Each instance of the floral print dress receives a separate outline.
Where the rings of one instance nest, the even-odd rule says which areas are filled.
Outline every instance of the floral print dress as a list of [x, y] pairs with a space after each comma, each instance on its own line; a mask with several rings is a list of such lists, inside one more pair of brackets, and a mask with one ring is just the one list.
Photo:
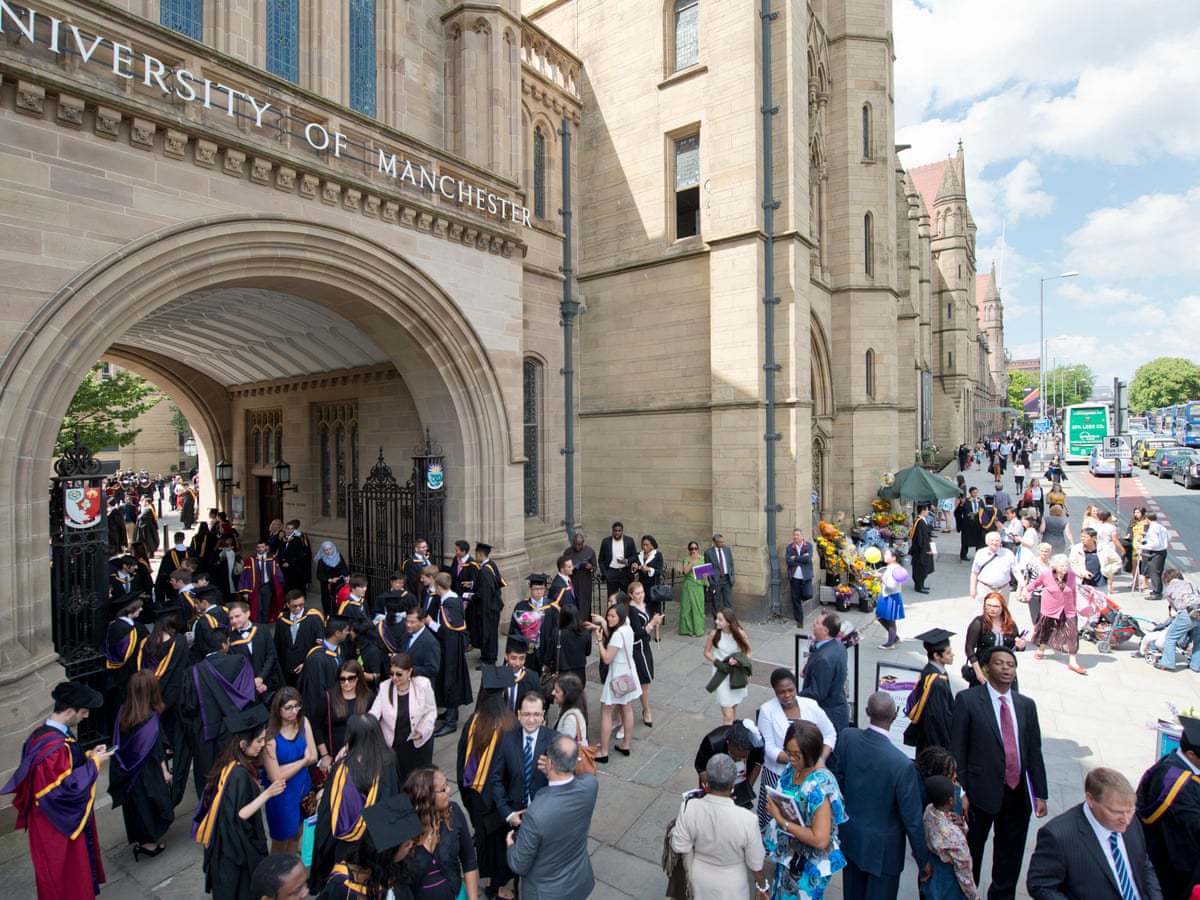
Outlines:
[[769, 858], [776, 863], [771, 900], [822, 900], [831, 876], [846, 866], [846, 860], [841, 851], [837, 836], [838, 826], [848, 820], [837, 781], [827, 768], [820, 767], [811, 772], [799, 786], [792, 783], [796, 771], [789, 765], [779, 779], [777, 789], [796, 800], [805, 824], [809, 824], [827, 797], [831, 804], [832, 827], [829, 845], [823, 849], [818, 849], [798, 841], [784, 832], [773, 820], [768, 823], [764, 835], [764, 844]]

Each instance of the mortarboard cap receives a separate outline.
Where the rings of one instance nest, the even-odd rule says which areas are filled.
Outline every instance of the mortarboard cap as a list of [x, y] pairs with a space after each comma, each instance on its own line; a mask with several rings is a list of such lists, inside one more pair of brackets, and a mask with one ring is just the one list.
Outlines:
[[929, 653], [934, 653], [944, 651], [950, 644], [950, 639], [955, 633], [951, 632], [939, 627], [927, 631], [916, 636], [917, 639], [922, 641], [925, 649]]
[[483, 666], [481, 678], [481, 691], [496, 692], [506, 690], [515, 684], [515, 674], [508, 665], [500, 666]]
[[480, 552], [489, 556], [493, 549], [491, 545], [481, 542], [477, 542], [475, 546], [475, 551]]
[[361, 814], [371, 840], [378, 852], [382, 853], [393, 849], [423, 833], [423, 826], [409, 798], [404, 794], [398, 794], [365, 808]]
[[65, 681], [57, 684], [52, 691], [52, 699], [71, 708], [80, 709], [97, 709], [104, 706], [104, 696], [97, 691], [81, 683], [70, 681]]
[[507, 638], [505, 646], [505, 653], [529, 653], [529, 641], [519, 634], [510, 634]]
[[530, 585], [546, 585], [549, 581], [549, 576], [543, 573], [532, 573], [526, 577]]
[[222, 722], [221, 735], [221, 740], [225, 741], [240, 735], [255, 732], [266, 726], [270, 716], [267, 711], [261, 704], [253, 703], [245, 709], [225, 717]]
[[1200, 718], [1178, 715], [1182, 730], [1180, 744], [1182, 750], [1191, 750], [1195, 752], [1200, 752]]
[[986, 667], [990, 659], [995, 653], [1002, 652], [1012, 656], [1015, 664], [1016, 656], [1014, 650], [1003, 645], [993, 645], [982, 650], [978, 657], [978, 662], [982, 667]]

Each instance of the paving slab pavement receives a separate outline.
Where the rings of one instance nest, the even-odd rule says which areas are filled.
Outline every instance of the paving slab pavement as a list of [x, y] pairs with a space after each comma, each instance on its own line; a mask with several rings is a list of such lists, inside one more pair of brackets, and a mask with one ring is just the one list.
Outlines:
[[[610, 764], [600, 767], [600, 799], [592, 823], [589, 847], [598, 884], [592, 896], [601, 900], [659, 900], [666, 882], [659, 865], [664, 826], [677, 813], [679, 793], [696, 785], [691, 762], [702, 734], [721, 723], [720, 711], [704, 687], [711, 669], [702, 657], [703, 639], [676, 635], [673, 604], [661, 643], [654, 645], [658, 674], [652, 689], [653, 728], [645, 728], [636, 709], [632, 757], [612, 753]], [[1188, 671], [1161, 673], [1132, 655], [1133, 646], [1104, 655], [1084, 641], [1079, 661], [1090, 670], [1086, 678], [1067, 671], [1064, 657], [1053, 653], [1040, 661], [1021, 653], [1018, 672], [1022, 691], [1038, 702], [1053, 817], [1082, 800], [1082, 777], [1091, 768], [1103, 764], [1122, 771], [1134, 784], [1154, 759], [1156, 719], [1168, 713], [1168, 701], [1179, 708], [1200, 707], [1200, 678]], [[899, 628], [904, 641], [893, 651], [879, 650], [885, 634], [868, 613], [847, 613], [864, 635], [859, 649], [860, 706], [872, 689], [876, 661], [923, 666], [924, 653], [912, 636], [937, 625], [957, 632], [954, 648], [959, 654], [968, 621], [978, 613], [977, 604], [966, 596], [970, 563], [957, 560], [957, 535], [943, 535], [944, 548], [929, 582], [930, 594], [906, 596], [906, 615]], [[168, 849], [159, 857], [135, 864], [124, 839], [120, 814], [109, 807], [101, 785], [97, 814], [109, 883], [101, 894], [104, 898], [151, 900], [200, 897], [204, 892], [199, 849], [187, 836], [196, 798], [189, 793], [167, 838]], [[766, 682], [773, 664], [791, 667], [795, 652], [795, 629], [789, 620], [747, 624], [756, 665], [748, 697], [738, 714], [749, 717], [771, 694]], [[0, 837], [0, 878], [6, 896], [34, 896], [34, 881], [23, 832]], [[1128, 591], [1128, 577], [1118, 580], [1117, 598], [1129, 611], [1152, 618], [1165, 617], [1163, 607]], [[599, 735], [599, 687], [594, 663], [589, 675], [590, 735]], [[448, 772], [454, 772], [455, 739], [438, 740], [434, 761]], [[1074, 479], [1066, 485], [1073, 517], [1078, 518], [1088, 497]], [[915, 867], [910, 861], [901, 886], [901, 898], [916, 898]], [[991, 489], [991, 478], [968, 470], [967, 483]], [[835, 877], [826, 896], [841, 900], [840, 878]], [[965, 688], [954, 665], [951, 675], [955, 691]], [[1030, 830], [1026, 856], [1033, 850], [1037, 820]], [[1017, 608], [1018, 625], [1028, 626], [1027, 612]]]

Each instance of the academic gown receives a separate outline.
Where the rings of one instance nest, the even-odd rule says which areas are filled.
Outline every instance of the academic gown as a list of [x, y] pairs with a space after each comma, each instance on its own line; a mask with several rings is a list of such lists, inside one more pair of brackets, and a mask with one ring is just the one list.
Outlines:
[[198, 795], [202, 792], [204, 782], [220, 749], [221, 723], [233, 713], [246, 709], [255, 699], [254, 673], [248, 659], [243, 655], [225, 655], [215, 651], [192, 667], [189, 678], [185, 679], [181, 707], [187, 725], [194, 762], [194, 778]]
[[354, 783], [347, 761], [344, 757], [333, 765], [318, 804], [312, 861], [309, 871], [309, 886], [312, 893], [319, 894], [326, 882], [334, 865], [343, 861], [351, 845], [360, 839], [365, 832], [365, 824], [361, 816], [363, 809], [396, 795], [399, 791], [398, 775], [395, 766], [389, 763], [371, 784], [362, 789]]
[[157, 611], [174, 605], [179, 593], [170, 587], [170, 577], [173, 572], [178, 570], [188, 555], [187, 547], [181, 548], [172, 546], [165, 551], [157, 576], [154, 581], [154, 589]]
[[[290, 686], [296, 686], [300, 675], [294, 670], [303, 663], [309, 651], [323, 640], [326, 621], [320, 611], [312, 608], [305, 610], [296, 622], [287, 611], [281, 614], [274, 626], [274, 634], [276, 657], [280, 665], [285, 683]], [[298, 624], [294, 640], [292, 634], [292, 624]]]
[[486, 664], [494, 664], [499, 654], [498, 638], [499, 618], [504, 606], [502, 590], [506, 585], [494, 562], [486, 559], [480, 566], [473, 586], [474, 590], [472, 604], [477, 616], [478, 627], [477, 636], [482, 662]]
[[441, 626], [437, 633], [442, 649], [442, 662], [434, 682], [435, 694], [438, 704], [444, 708], [451, 708], [474, 703], [469, 667], [466, 658], [468, 636], [463, 601], [453, 593], [442, 598], [440, 612]]
[[[207, 651], [208, 643], [207, 635], [218, 628], [229, 629], [230, 625], [227, 612], [220, 605], [208, 605], [207, 599], [201, 598], [198, 601], [202, 610], [193, 624], [192, 632], [194, 636], [191, 648], [191, 654], [193, 661], [198, 661], [204, 657]], [[217, 596], [213, 599], [214, 604], [219, 597], [219, 592], [214, 588], [208, 588]]]
[[942, 672], [932, 663], [928, 663], [921, 672], [920, 679], [906, 702], [906, 712], [912, 724], [905, 730], [905, 743], [916, 747], [918, 753], [929, 746], [949, 747], [953, 702], [953, 696], [947, 674]]
[[197, 811], [194, 833], [195, 840], [204, 845], [205, 890], [217, 900], [251, 900], [250, 883], [254, 869], [268, 854], [267, 838], [261, 812], [243, 820], [238, 815], [238, 811], [256, 798], [261, 790], [250, 770], [236, 762], [230, 762], [222, 773], [212, 800]]
[[136, 652], [143, 635], [138, 626], [118, 617], [107, 626], [105, 641], [105, 652], [107, 676], [107, 690], [109, 707], [114, 709], [124, 702], [128, 682], [136, 668]]
[[[263, 561], [254, 556], [244, 560], [242, 572], [239, 578], [238, 591], [242, 598], [250, 604], [252, 621], [259, 622], [266, 621], [275, 622], [283, 609], [285, 596], [283, 572], [276, 558], [272, 555]], [[268, 608], [262, 608], [265, 600]]]
[[255, 677], [263, 680], [266, 690], [258, 696], [259, 701], [268, 706], [276, 691], [283, 686], [282, 675], [269, 629], [264, 626], [253, 625], [243, 633], [233, 632], [229, 651], [229, 655], [242, 654], [250, 660]]
[[113, 744], [120, 747], [110, 763], [109, 791], [114, 806], [122, 809], [127, 838], [130, 843], [157, 844], [173, 823], [175, 806], [172, 790], [163, 777], [162, 764], [167, 760], [166, 745], [158, 714], [152, 713], [149, 719], [127, 732], [114, 731]]
[[324, 708], [324, 692], [335, 687], [337, 670], [343, 658], [339, 651], [330, 651], [323, 641], [311, 648], [306, 657], [298, 686], [301, 694], [303, 707], [311, 715]]
[[307, 537], [298, 531], [283, 539], [278, 556], [281, 567], [285, 592], [295, 589], [306, 591], [312, 576], [312, 553]]
[[476, 759], [468, 760], [467, 755], [475, 717], [473, 713], [461, 730], [457, 748], [456, 767], [461, 799], [471, 821], [480, 879], [499, 877], [509, 873], [505, 856], [504, 833], [505, 823], [497, 808], [489, 782], [494, 767], [498, 765], [499, 747], [503, 734], [496, 734], [490, 754], [486, 751], [477, 754]]
[[190, 653], [185, 636], [176, 634], [164, 644], [156, 659], [147, 652], [147, 639], [142, 640], [137, 657], [138, 668], [152, 671], [158, 680], [160, 693], [165, 708], [160, 718], [160, 725], [165, 744], [171, 755], [172, 788], [173, 804], [177, 806], [186, 790], [187, 778], [192, 763], [192, 745], [188, 734], [189, 725], [180, 711], [185, 680], [190, 677], [191, 663]]
[[1142, 824], [1148, 854], [1158, 877], [1164, 898], [1185, 898], [1192, 886], [1200, 882], [1200, 812], [1200, 777], [1193, 774], [1177, 751], [1163, 757], [1143, 775], [1137, 790], [1137, 814]]
[[75, 740], [51, 725], [42, 725], [24, 743], [20, 764], [10, 781], [0, 790], [0, 794], [17, 793], [13, 803], [17, 813], [16, 828], [27, 830], [39, 898], [54, 898], [58, 900], [94, 900], [105, 880], [93, 808], [98, 767], [83, 751]]

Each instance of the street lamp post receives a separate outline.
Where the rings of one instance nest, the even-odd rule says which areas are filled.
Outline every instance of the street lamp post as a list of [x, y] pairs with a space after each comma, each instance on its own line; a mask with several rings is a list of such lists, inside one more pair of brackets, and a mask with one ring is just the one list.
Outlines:
[[1058, 275], [1040, 278], [1039, 301], [1039, 408], [1044, 418], [1046, 381], [1045, 376], [1045, 360], [1044, 315], [1044, 285], [1045, 281], [1079, 276], [1078, 272], [1071, 271], [1062, 273]]

